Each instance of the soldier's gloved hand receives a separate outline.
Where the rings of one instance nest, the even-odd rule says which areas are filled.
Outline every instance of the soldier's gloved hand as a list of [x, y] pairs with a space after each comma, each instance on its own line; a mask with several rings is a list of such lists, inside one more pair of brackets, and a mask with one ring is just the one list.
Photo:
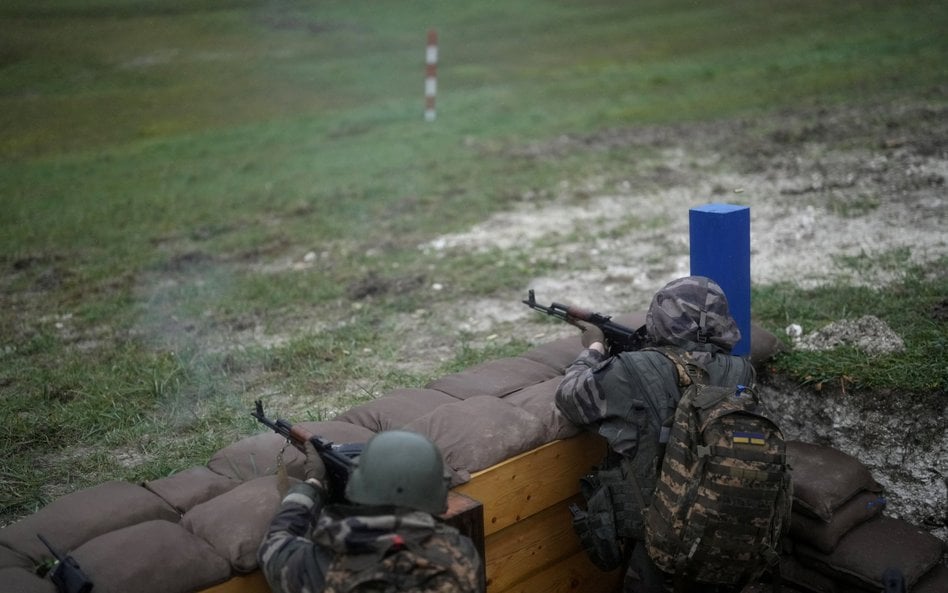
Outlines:
[[582, 343], [585, 348], [589, 348], [597, 342], [605, 346], [605, 338], [604, 334], [600, 328], [592, 324], [586, 322], [578, 321], [576, 325], [582, 330], [581, 339]]
[[325, 465], [321, 457], [312, 442], [306, 441], [304, 446], [305, 452], [304, 471], [306, 480], [316, 480], [321, 483], [324, 482], [326, 471]]

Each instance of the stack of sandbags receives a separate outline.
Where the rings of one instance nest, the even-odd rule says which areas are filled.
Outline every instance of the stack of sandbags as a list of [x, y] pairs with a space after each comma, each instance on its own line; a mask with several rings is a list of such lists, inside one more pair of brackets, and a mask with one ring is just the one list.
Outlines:
[[[263, 432], [243, 439], [215, 453], [206, 465], [190, 468], [164, 478], [139, 484], [112, 481], [66, 495], [13, 525], [0, 529], [0, 591], [52, 593], [53, 585], [36, 570], [51, 558], [35, 534], [40, 533], [77, 560], [95, 584], [95, 592], [181, 593], [196, 592], [257, 568], [255, 552], [280, 501], [275, 475], [277, 460], [281, 458], [291, 479], [303, 478], [303, 456], [276, 433]], [[438, 445], [452, 474], [452, 486], [465, 482], [474, 473], [551, 441], [576, 435], [580, 430], [566, 420], [555, 406], [555, 392], [565, 369], [583, 349], [578, 333], [538, 346], [518, 356], [494, 359], [436, 379], [421, 388], [397, 389], [324, 422], [300, 422], [303, 429], [335, 443], [364, 443], [376, 432], [398, 428], [425, 434]], [[756, 326], [752, 359], [766, 361], [773, 353], [774, 338], [757, 340], [760, 332]], [[634, 328], [644, 322], [644, 312], [616, 319]]]
[[[397, 389], [369, 402], [352, 408], [336, 417], [336, 421], [351, 423], [375, 431], [400, 429], [423, 434], [437, 444], [452, 475], [452, 487], [468, 481], [471, 474], [556, 439], [575, 434], [579, 430], [568, 424], [555, 407], [554, 392], [562, 377], [562, 368], [550, 365], [542, 354], [547, 350], [539, 347], [520, 356], [498, 358], [434, 379], [422, 388]], [[576, 336], [550, 347], [563, 358], [574, 359], [583, 346]]]
[[787, 453], [792, 469], [794, 496], [789, 540], [781, 560], [781, 575], [783, 579], [808, 591], [822, 593], [882, 591], [883, 575], [888, 568], [900, 570], [910, 591], [948, 591], [948, 571], [942, 563], [945, 545], [934, 536], [901, 520], [884, 516], [885, 500], [881, 487], [862, 463], [854, 457], [834, 448], [790, 440]]
[[[39, 576], [36, 569], [51, 557], [36, 535], [41, 534], [57, 547], [75, 557], [81, 568], [95, 582], [95, 592], [120, 591], [175, 591], [194, 590], [226, 580], [230, 575], [230, 569], [225, 559], [197, 535], [190, 533], [179, 524], [180, 515], [159, 497], [141, 486], [119, 481], [111, 481], [61, 497], [32, 515], [0, 531], [0, 582], [2, 590], [23, 593], [55, 592], [52, 582]], [[142, 582], [127, 582], [128, 572], [133, 572]]]
[[[0, 590], [21, 593], [55, 593], [55, 588], [42, 569], [52, 556], [36, 535], [41, 534], [62, 552], [70, 554], [93, 583], [95, 593], [185, 593], [202, 590], [257, 568], [256, 550], [280, 502], [275, 462], [282, 453], [291, 482], [303, 477], [303, 456], [275, 433], [263, 433], [248, 437], [217, 452], [205, 466], [197, 466], [157, 480], [136, 484], [113, 480], [65, 495], [12, 525], [0, 529]], [[374, 433], [362, 427], [339, 422], [301, 423], [302, 427], [336, 442], [363, 442]]]

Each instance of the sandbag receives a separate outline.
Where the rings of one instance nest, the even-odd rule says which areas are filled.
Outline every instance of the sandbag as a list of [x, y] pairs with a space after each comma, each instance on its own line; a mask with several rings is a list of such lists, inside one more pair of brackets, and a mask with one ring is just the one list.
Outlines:
[[832, 518], [834, 511], [858, 494], [866, 491], [876, 493], [881, 492], [882, 488], [871, 475], [867, 468], [855, 457], [834, 448], [798, 441], [787, 441], [787, 450], [793, 478], [793, 511], [829, 522]]
[[353, 407], [333, 419], [337, 421], [346, 422], [361, 426], [375, 432], [398, 429], [428, 413], [438, 406], [459, 401], [459, 399], [437, 390], [421, 388], [417, 389], [398, 389], [387, 393], [375, 400]]
[[574, 362], [583, 349], [580, 334], [578, 329], [575, 334], [539, 345], [523, 353], [521, 357], [544, 364], [556, 370], [559, 374], [563, 374], [568, 366]]
[[57, 593], [57, 589], [51, 580], [37, 576], [33, 571], [25, 568], [15, 567], [0, 568], [0, 583], [3, 591], [13, 593]]
[[31, 568], [34, 563], [27, 556], [9, 548], [6, 546], [0, 545], [0, 568], [12, 567]]
[[912, 589], [912, 593], [943, 593], [948, 592], [948, 566], [942, 564], [938, 564], [920, 578]]
[[841, 538], [852, 529], [858, 525], [880, 514], [884, 508], [886, 503], [884, 498], [873, 492], [862, 492], [835, 510], [829, 522], [796, 512], [791, 513], [791, 521], [790, 534], [793, 538], [808, 544], [824, 553], [831, 553]]
[[[244, 573], [250, 572], [257, 568], [256, 553], [270, 523], [279, 508], [282, 497], [277, 489], [277, 476], [267, 476], [246, 482], [215, 498], [195, 506], [182, 517], [181, 524], [185, 529], [209, 543], [218, 555], [226, 559], [235, 572]], [[290, 485], [299, 481], [291, 478]]]
[[490, 396], [477, 396], [455, 403], [440, 406], [425, 416], [407, 425], [404, 429], [425, 435], [437, 445], [442, 452], [446, 464], [462, 476], [481, 470], [545, 443], [543, 423], [533, 414], [502, 399]]
[[753, 323], [751, 323], [751, 340], [749, 358], [752, 365], [759, 370], [765, 363], [769, 361], [778, 353], [787, 350], [786, 345], [772, 333]]
[[791, 555], [781, 555], [779, 562], [779, 567], [781, 579], [805, 590], [817, 593], [838, 593], [839, 589], [835, 581], [830, 577], [812, 568], [803, 565], [798, 559]]
[[459, 399], [464, 399], [484, 395], [502, 397], [524, 387], [542, 382], [560, 375], [561, 371], [539, 362], [522, 357], [508, 357], [488, 361], [456, 373], [446, 375], [432, 381], [425, 387], [441, 391]]
[[41, 534], [58, 549], [68, 551], [102, 534], [147, 520], [160, 519], [175, 522], [179, 519], [179, 514], [161, 498], [141, 486], [122, 481], [109, 481], [92, 487], [76, 491], [58, 498], [36, 512], [0, 530], [0, 544], [28, 557], [34, 563], [49, 555], [48, 550], [37, 537], [37, 533]]
[[231, 575], [229, 564], [204, 541], [184, 529], [181, 525], [156, 519], [104, 534], [82, 545], [72, 553], [76, 561], [94, 584], [93, 593], [181, 593], [200, 590], [227, 580]]
[[561, 380], [561, 376], [547, 381], [520, 389], [504, 397], [504, 401], [511, 403], [531, 413], [541, 421], [544, 427], [546, 442], [571, 437], [579, 433], [581, 429], [572, 423], [564, 416], [555, 403], [555, 392]]
[[303, 475], [303, 454], [293, 447], [287, 445], [286, 439], [275, 433], [267, 432], [244, 438], [216, 452], [207, 463], [207, 467], [214, 472], [241, 482], [255, 479], [262, 476], [273, 475], [278, 467], [277, 459], [281, 452], [289, 475], [299, 477]]
[[[367, 428], [347, 422], [337, 421], [308, 421], [297, 423], [300, 427], [308, 432], [336, 445], [353, 444], [364, 444], [376, 433]], [[304, 477], [301, 473], [300, 480]]]
[[943, 552], [943, 543], [933, 535], [902, 520], [880, 516], [858, 526], [843, 537], [831, 554], [824, 554], [812, 547], [795, 541], [795, 554], [802, 562], [834, 578], [842, 579], [859, 587], [881, 590], [883, 586], [882, 577], [884, 571], [891, 567], [900, 569], [905, 578], [906, 585], [910, 588], [924, 575], [934, 568], [941, 560]]
[[240, 482], [212, 471], [207, 466], [197, 466], [176, 473], [170, 476], [156, 480], [146, 481], [142, 484], [145, 488], [156, 494], [180, 513], [183, 514], [197, 504], [215, 497], [237, 486]]

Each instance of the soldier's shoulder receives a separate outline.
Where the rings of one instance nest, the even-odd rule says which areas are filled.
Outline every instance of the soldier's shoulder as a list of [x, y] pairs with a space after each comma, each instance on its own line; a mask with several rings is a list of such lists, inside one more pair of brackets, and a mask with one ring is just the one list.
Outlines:
[[612, 360], [621, 361], [625, 366], [637, 368], [645, 365], [661, 367], [665, 365], [674, 365], [673, 360], [680, 359], [687, 356], [687, 352], [680, 349], [668, 347], [662, 347], [660, 348], [648, 348], [635, 351], [623, 352], [612, 358]]

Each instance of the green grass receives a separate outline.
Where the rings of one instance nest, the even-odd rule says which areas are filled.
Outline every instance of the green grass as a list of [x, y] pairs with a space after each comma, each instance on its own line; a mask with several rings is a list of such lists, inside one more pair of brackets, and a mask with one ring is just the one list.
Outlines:
[[[792, 349], [776, 357], [773, 366], [775, 371], [802, 383], [854, 391], [861, 389], [892, 390], [902, 394], [944, 392], [948, 378], [948, 319], [936, 313], [938, 306], [944, 307], [948, 290], [947, 257], [927, 269], [900, 263], [900, 279], [881, 289], [839, 284], [806, 291], [786, 283], [753, 288], [754, 315], [756, 320], [789, 343], [783, 330], [790, 323], [800, 324], [808, 333], [836, 321], [872, 315], [896, 329], [905, 344], [904, 352], [873, 357], [851, 346], [842, 346], [829, 352], [815, 352]], [[905, 254], [890, 254], [889, 264], [902, 261]], [[865, 259], [851, 263], [865, 272], [868, 265]], [[872, 271], [886, 268], [885, 262], [868, 267]], [[931, 275], [932, 269], [941, 271]]]
[[[553, 196], [558, 182], [594, 170], [610, 176], [635, 167], [646, 149], [571, 153], [559, 158], [510, 158], [508, 148], [608, 128], [762, 114], [793, 107], [919, 96], [945, 83], [948, 13], [942, 2], [739, 0], [718, 3], [522, 0], [500, 3], [202, 0], [7, 0], [0, 10], [0, 379], [3, 465], [0, 492], [5, 521], [36, 508], [57, 494], [110, 477], [148, 480], [206, 460], [211, 452], [256, 429], [247, 417], [247, 403], [259, 392], [310, 395], [328, 400], [312, 417], [331, 414], [334, 393], [358, 377], [355, 400], [382, 390], [422, 384], [432, 376], [525, 348], [517, 335], [484, 348], [462, 343], [452, 359], [426, 372], [399, 370], [391, 319], [440, 300], [493, 295], [549, 264], [495, 253], [472, 253], [447, 261], [421, 255], [416, 245], [482, 220], [528, 192]], [[820, 324], [847, 313], [879, 310], [890, 323], [913, 325], [911, 352], [882, 366], [842, 351], [824, 361], [795, 355], [779, 360], [782, 371], [826, 382], [845, 374], [868, 386], [897, 383], [914, 374], [924, 349], [944, 348], [944, 327], [891, 310], [891, 299], [917, 293], [920, 308], [945, 291], [944, 280], [915, 277], [915, 284], [877, 295], [839, 286], [812, 294], [788, 286], [762, 287], [755, 293], [755, 311], [777, 330], [787, 318]], [[424, 41], [429, 26], [440, 34], [438, 121], [422, 121]], [[298, 329], [288, 340], [263, 349], [201, 348], [211, 338], [252, 330], [257, 323], [265, 332]], [[875, 207], [870, 201], [837, 207], [854, 212]], [[291, 272], [309, 251], [317, 264]], [[945, 385], [943, 373], [912, 388]], [[437, 280], [447, 287], [440, 293], [424, 290]], [[313, 326], [295, 327], [315, 311]], [[351, 307], [368, 293], [365, 309]]]

